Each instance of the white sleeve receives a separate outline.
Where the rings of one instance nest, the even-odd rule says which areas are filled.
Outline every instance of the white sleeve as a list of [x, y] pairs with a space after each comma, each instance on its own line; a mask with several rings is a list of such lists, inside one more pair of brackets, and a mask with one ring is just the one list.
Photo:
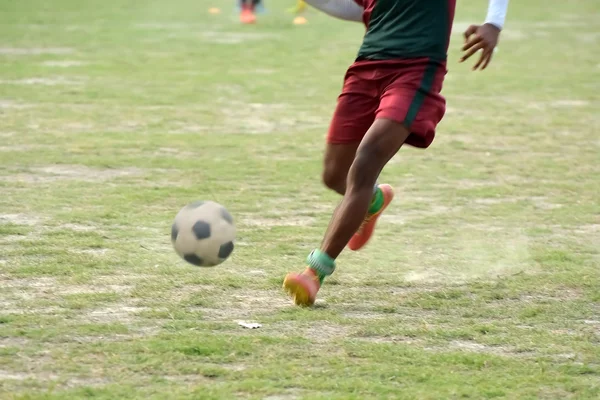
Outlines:
[[306, 3], [329, 15], [340, 19], [359, 22], [362, 22], [363, 7], [362, 7], [352, 0], [305, 0]]
[[485, 22], [494, 25], [500, 29], [503, 28], [506, 17], [508, 6], [509, 0], [489, 0], [489, 4], [487, 16]]

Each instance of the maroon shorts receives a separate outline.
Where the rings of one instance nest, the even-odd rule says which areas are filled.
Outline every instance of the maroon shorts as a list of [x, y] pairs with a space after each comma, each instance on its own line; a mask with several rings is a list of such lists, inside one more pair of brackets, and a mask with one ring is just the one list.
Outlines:
[[440, 94], [446, 70], [445, 65], [432, 62], [426, 58], [419, 59], [393, 60], [364, 60], [355, 62], [347, 71], [343, 87], [328, 133], [327, 142], [333, 144], [343, 144], [360, 142], [375, 119], [384, 118], [393, 120], [405, 125], [412, 132], [405, 143], [416, 147], [427, 148], [433, 141], [436, 127], [445, 114], [445, 99]]

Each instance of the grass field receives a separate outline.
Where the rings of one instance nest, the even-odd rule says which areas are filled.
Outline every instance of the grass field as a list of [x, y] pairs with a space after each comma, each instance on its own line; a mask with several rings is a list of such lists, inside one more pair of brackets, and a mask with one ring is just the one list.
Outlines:
[[[5, 399], [377, 399], [600, 399], [600, 4], [593, 0], [512, 2], [498, 52], [488, 71], [474, 74], [458, 62], [462, 29], [485, 16], [487, 1], [459, 2], [444, 93], [449, 109], [430, 150], [403, 149], [381, 176], [397, 188], [398, 198], [380, 222], [376, 237], [363, 252], [343, 254], [315, 309], [296, 309], [280, 288], [285, 272], [302, 269], [307, 252], [317, 246], [338, 198], [319, 183], [324, 137], [345, 70], [357, 51], [364, 28], [309, 11], [307, 26], [294, 26], [285, 10], [294, 2], [268, 1], [269, 12], [254, 26], [239, 26], [231, 1], [153, 0], [0, 1], [0, 398]], [[205, 270], [187, 266], [170, 248], [170, 224], [179, 207], [202, 198], [224, 203], [235, 217], [239, 233], [233, 257], [220, 267]], [[248, 330], [238, 326], [239, 319], [263, 324], [260, 329]], [[206, 13], [215, 4], [223, 9], [219, 16]]]

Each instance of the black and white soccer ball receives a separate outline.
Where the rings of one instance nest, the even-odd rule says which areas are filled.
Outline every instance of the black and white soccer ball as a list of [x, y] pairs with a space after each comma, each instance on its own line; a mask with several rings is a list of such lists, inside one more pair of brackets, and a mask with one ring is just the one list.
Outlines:
[[181, 209], [175, 218], [171, 231], [171, 238], [174, 249], [184, 260], [196, 266], [205, 267], [215, 266], [226, 260], [233, 253], [236, 229], [231, 215], [224, 206], [212, 201], [198, 201], [189, 204]]

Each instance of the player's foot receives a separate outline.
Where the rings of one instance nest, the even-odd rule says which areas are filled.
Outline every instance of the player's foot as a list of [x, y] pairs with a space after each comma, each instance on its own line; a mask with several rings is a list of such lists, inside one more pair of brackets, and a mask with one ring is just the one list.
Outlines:
[[253, 11], [249, 8], [243, 7], [240, 16], [240, 21], [245, 24], [252, 24], [256, 22], [256, 17]]
[[376, 212], [368, 214], [358, 230], [351, 239], [348, 244], [349, 248], [354, 251], [358, 250], [365, 246], [371, 237], [373, 233], [377, 220], [379, 217], [391, 202], [394, 196], [393, 188], [387, 184], [382, 184], [377, 186], [380, 189], [383, 196], [383, 202], [380, 208]]
[[295, 304], [301, 306], [310, 306], [314, 304], [318, 290], [320, 289], [320, 282], [319, 278], [313, 269], [307, 268], [303, 273], [288, 273], [285, 278], [283, 283], [283, 287], [292, 298]]

